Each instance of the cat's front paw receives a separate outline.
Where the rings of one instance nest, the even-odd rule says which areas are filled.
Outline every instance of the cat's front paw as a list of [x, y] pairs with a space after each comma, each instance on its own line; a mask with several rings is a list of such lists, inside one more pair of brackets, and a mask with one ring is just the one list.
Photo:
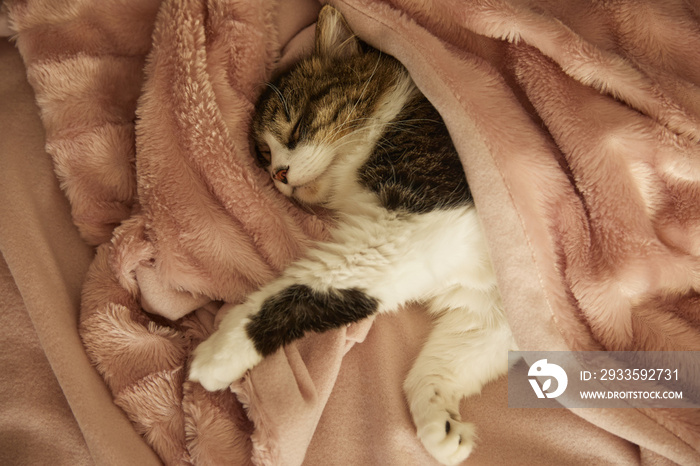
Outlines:
[[245, 325], [250, 321], [246, 318], [233, 328], [229, 328], [223, 325], [207, 339], [194, 350], [189, 372], [189, 380], [199, 382], [206, 390], [211, 391], [221, 390], [227, 388], [235, 381], [241, 378], [247, 370], [251, 369], [261, 361], [262, 357], [257, 351], [253, 343], [245, 330]]

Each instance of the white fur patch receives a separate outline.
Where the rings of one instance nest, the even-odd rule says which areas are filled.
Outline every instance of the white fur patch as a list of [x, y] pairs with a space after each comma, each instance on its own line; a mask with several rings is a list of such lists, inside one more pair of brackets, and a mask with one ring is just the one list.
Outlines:
[[262, 359], [245, 331], [245, 325], [250, 321], [240, 312], [234, 309], [223, 319], [219, 329], [195, 349], [189, 372], [189, 380], [199, 382], [205, 389], [212, 391], [221, 390], [227, 388], [235, 381], [241, 378], [247, 370], [258, 364]]

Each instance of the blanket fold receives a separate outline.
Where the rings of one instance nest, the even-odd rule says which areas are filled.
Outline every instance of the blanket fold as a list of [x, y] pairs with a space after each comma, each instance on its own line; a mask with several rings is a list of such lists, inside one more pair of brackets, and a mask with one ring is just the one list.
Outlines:
[[[350, 429], [363, 429], [361, 412], [353, 419], [339, 400], [365, 408], [387, 397], [401, 411], [401, 381], [429, 326], [417, 307], [319, 335], [309, 335], [269, 357], [228, 392], [209, 393], [186, 379], [189, 352], [213, 330], [217, 318], [299, 257], [313, 241], [327, 238], [332, 222], [295, 206], [277, 192], [250, 154], [248, 127], [256, 99], [270, 78], [310, 51], [319, 2], [307, 0], [277, 2], [200, 0], [69, 2], [59, 9], [42, 0], [8, 1], [7, 8], [46, 129], [46, 148], [85, 242], [98, 246], [83, 289], [79, 328], [86, 352], [137, 431], [166, 464], [298, 464], [316, 461], [324, 428], [335, 426], [331, 413], [344, 413]], [[333, 0], [359, 38], [399, 59], [444, 118], [461, 158], [486, 233], [509, 319], [521, 350], [700, 350], [700, 148], [700, 10], [685, 0], [599, 2], [513, 1]], [[634, 443], [638, 462], [651, 464], [659, 458], [685, 464], [700, 462], [699, 410], [574, 410], [559, 419], [571, 426], [584, 420], [616, 440], [590, 435], [628, 459]], [[411, 458], [430, 464], [414, 435], [407, 412], [382, 420], [366, 412], [372, 436], [365, 448], [381, 445], [384, 453], [343, 452], [345, 460], [396, 462]], [[354, 379], [365, 381], [360, 358], [367, 358], [367, 367], [387, 393], [366, 392]], [[394, 366], [390, 371], [375, 370], [383, 358]], [[463, 416], [480, 413], [466, 400]], [[580, 461], [601, 460], [590, 448]]]

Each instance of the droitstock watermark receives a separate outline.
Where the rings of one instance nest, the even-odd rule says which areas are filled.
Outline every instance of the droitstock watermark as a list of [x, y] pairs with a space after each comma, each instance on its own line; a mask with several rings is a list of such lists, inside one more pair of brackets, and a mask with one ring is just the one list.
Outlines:
[[517, 408], [700, 408], [700, 352], [679, 351], [675, 352], [570, 352], [562, 351], [540, 352], [517, 351], [509, 353], [508, 392], [508, 406]]

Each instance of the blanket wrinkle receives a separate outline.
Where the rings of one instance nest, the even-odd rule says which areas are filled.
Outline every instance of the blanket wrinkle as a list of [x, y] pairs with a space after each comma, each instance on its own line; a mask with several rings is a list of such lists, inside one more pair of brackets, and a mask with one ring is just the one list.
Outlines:
[[186, 382], [184, 386], [185, 399], [192, 401], [182, 405], [185, 412], [185, 436], [190, 457], [193, 464], [225, 464], [246, 465], [251, 464], [251, 435], [253, 431], [252, 423], [248, 419], [241, 405], [232, 397], [224, 393], [208, 393], [199, 385]]
[[[266, 81], [309, 51], [319, 2], [312, 0], [269, 1], [153, 0], [63, 1], [60, 8], [45, 0], [11, 0], [5, 3], [46, 130], [46, 148], [84, 240], [98, 248], [83, 287], [79, 329], [86, 352], [133, 425], [166, 464], [318, 464], [325, 455], [341, 452], [337, 462], [431, 463], [415, 437], [399, 384], [429, 327], [417, 307], [322, 334], [312, 334], [272, 355], [226, 392], [210, 393], [186, 379], [189, 354], [211, 332], [220, 316], [299, 256], [315, 240], [327, 238], [331, 219], [304, 211], [281, 196], [250, 155], [248, 127], [254, 104]], [[542, 0], [332, 0], [361, 39], [399, 59], [444, 118], [463, 163], [484, 226], [507, 313], [520, 348], [527, 350], [700, 350], [700, 162], [700, 6], [684, 0], [598, 2]], [[610, 460], [607, 448], [621, 461], [654, 464], [658, 461], [692, 464], [700, 463], [700, 410], [588, 410], [547, 415], [596, 439], [573, 460], [588, 465]], [[485, 434], [470, 461], [477, 464], [545, 461], [546, 448], [514, 433], [511, 448], [482, 412]], [[480, 417], [478, 403], [466, 399], [461, 415]], [[484, 399], [497, 392], [503, 381], [485, 387]], [[358, 451], [330, 444], [347, 438]], [[541, 424], [535, 413], [517, 413]]]

